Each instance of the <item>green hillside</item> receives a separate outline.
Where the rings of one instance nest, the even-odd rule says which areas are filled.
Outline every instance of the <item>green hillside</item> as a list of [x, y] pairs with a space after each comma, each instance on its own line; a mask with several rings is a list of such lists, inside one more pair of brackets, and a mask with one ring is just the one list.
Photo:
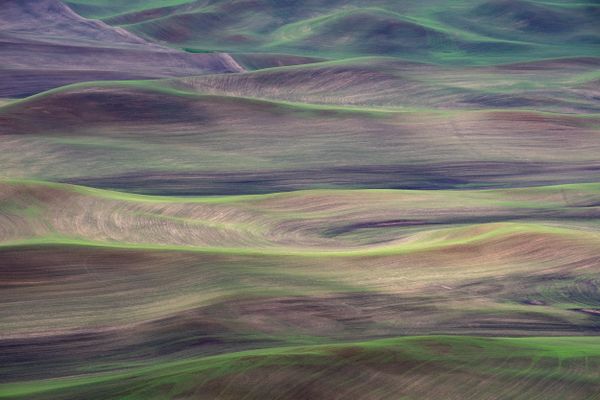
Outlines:
[[584, 2], [552, 2], [517, 0], [483, 0], [400, 2], [382, 0], [369, 3], [369, 8], [359, 1], [341, 0], [328, 2], [316, 1], [178, 1], [131, 2], [120, 6], [109, 5], [101, 1], [75, 1], [69, 2], [76, 10], [87, 16], [104, 18], [110, 24], [123, 27], [137, 34], [181, 48], [238, 52], [283, 52], [331, 58], [340, 58], [371, 55], [384, 55], [419, 61], [461, 65], [506, 63], [544, 58], [597, 56], [600, 37], [597, 27], [598, 5]]
[[[440, 395], [451, 397], [478, 396], [518, 399], [561, 399], [566, 397], [576, 399], [594, 399], [599, 389], [597, 372], [600, 354], [597, 342], [588, 338], [556, 338], [490, 339], [463, 337], [403, 337], [405, 338], [342, 344], [280, 348], [268, 350], [249, 351], [176, 362], [168, 362], [146, 367], [134, 367], [115, 374], [102, 373], [89, 377], [59, 381], [36, 381], [23, 385], [7, 385], [2, 388], [11, 398], [50, 399], [62, 391], [72, 399], [99, 399], [105, 396], [122, 397], [125, 392], [128, 399], [161, 399], [165, 398], [224, 399], [261, 399], [268, 398], [305, 399], [308, 392], [315, 399], [325, 399], [334, 396], [382, 399], [400, 396], [404, 398], [435, 398]], [[261, 379], [263, 385], [255, 386], [250, 383], [256, 379]], [[584, 362], [586, 368], [578, 368], [576, 364]], [[220, 384], [224, 381], [232, 382], [224, 388]]]

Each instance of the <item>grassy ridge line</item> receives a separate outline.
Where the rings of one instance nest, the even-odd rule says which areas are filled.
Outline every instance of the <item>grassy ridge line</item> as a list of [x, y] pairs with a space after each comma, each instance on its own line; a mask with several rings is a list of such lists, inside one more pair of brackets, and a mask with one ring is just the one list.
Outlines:
[[[404, 62], [405, 63], [412, 64], [416, 67], [421, 66], [430, 66], [439, 67], [441, 72], [456, 71], [456, 67], [449, 66], [445, 67], [432, 63], [415, 61], [399, 57], [374, 55], [376, 56], [355, 56], [338, 59], [326, 60], [310, 63], [269, 67], [242, 73], [232, 73], [227, 76], [246, 75], [267, 75], [274, 72], [304, 71], [309, 71], [327, 67], [362, 66], [367, 67], [379, 64]], [[556, 87], [561, 87], [565, 84], [581, 85], [596, 80], [600, 78], [600, 71], [590, 71], [572, 75], [574, 76], [569, 81], [561, 82], [547, 82], [548, 85], [556, 85]], [[535, 64], [541, 64], [547, 62], [558, 62], [562, 61], [567, 62], [577, 58], [567, 56], [563, 57], [540, 58], [530, 63]], [[494, 68], [502, 68], [514, 66], [521, 63], [508, 62], [494, 64]], [[475, 71], [485, 71], [487, 67], [474, 65], [465, 68]], [[220, 74], [207, 74], [198, 77], [203, 78], [209, 78], [213, 76], [220, 76]], [[424, 75], [428, 79], [431, 77]], [[589, 58], [598, 58], [596, 57], [586, 57]]]
[[[406, 5], [391, 1], [380, 1], [373, 4], [362, 4], [357, 1], [329, 2], [308, 2], [303, 8], [296, 2], [254, 1], [247, 6], [242, 1], [235, 8], [223, 1], [193, 3], [185, 0], [135, 2], [125, 5], [114, 5], [104, 1], [73, 0], [67, 2], [88, 17], [99, 17], [154, 40], [164, 41], [174, 47], [199, 47], [207, 51], [222, 49], [231, 52], [263, 50], [342, 58], [365, 54], [395, 54], [406, 58], [431, 61], [441, 64], [481, 65], [565, 55], [593, 55], [596, 46], [593, 42], [584, 40], [586, 33], [594, 38], [594, 31], [584, 28], [590, 24], [583, 7], [592, 7], [591, 3], [572, 3], [529, 1], [508, 2], [508, 10], [514, 13], [523, 8], [542, 20], [540, 30], [520, 28], [518, 15], [499, 15], [501, 22], [494, 22], [495, 15], [484, 15], [475, 21], [486, 27], [472, 26], [468, 17], [477, 14], [478, 7], [496, 3], [484, 0], [456, 1], [449, 6], [447, 2], [435, 1]], [[546, 13], [564, 24], [577, 17], [568, 32], [560, 38], [544, 29]], [[423, 45], [411, 44], [412, 32], [430, 32], [432, 38], [417, 37]], [[219, 27], [201, 22], [221, 19]], [[502, 24], [514, 27], [512, 34], [507, 34]], [[244, 13], [245, 6], [252, 10], [251, 15]], [[349, 41], [340, 41], [339, 36], [348, 37]], [[408, 33], [402, 31], [402, 25], [408, 26]], [[397, 46], [404, 38], [406, 46]], [[380, 35], [378, 27], [382, 27], [384, 35]], [[356, 25], [354, 19], [365, 23]], [[235, 40], [237, 35], [246, 40]]]
[[[102, 89], [125, 89], [129, 88], [193, 100], [198, 99], [224, 99], [286, 109], [299, 112], [305, 111], [312, 112], [328, 111], [343, 113], [356, 114], [367, 117], [384, 117], [397, 114], [428, 113], [434, 115], [452, 116], [467, 113], [478, 113], [485, 114], [501, 112], [526, 112], [538, 115], [551, 115], [585, 119], [597, 118], [600, 114], [595, 113], [548, 111], [525, 107], [512, 107], [508, 108], [494, 107], [483, 108], [475, 106], [471, 108], [462, 106], [455, 109], [408, 105], [360, 105], [306, 102], [294, 101], [263, 96], [243, 95], [204, 92], [188, 86], [185, 80], [193, 77], [178, 79], [124, 80], [89, 81], [66, 85], [55, 88], [20, 99], [11, 100], [0, 104], [0, 114], [9, 113], [16, 107], [51, 96], [72, 91]], [[371, 62], [400, 60], [392, 57], [357, 57], [341, 60], [328, 61], [306, 64], [267, 68], [245, 73], [234, 73], [228, 74], [229, 79], [238, 76], [261, 76], [273, 73], [296, 71], [305, 71], [309, 72], [314, 69], [339, 66], [367, 65]], [[571, 79], [570, 83], [579, 85], [599, 79], [599, 72], [593, 71], [577, 75]], [[503, 90], [479, 89], [481, 94], [511, 94], [510, 89]], [[220, 78], [223, 74], [209, 74], [198, 77], [201, 79]]]
[[198, 92], [191, 90], [185, 90], [170, 85], [171, 79], [163, 80], [134, 80], [104, 81], [94, 81], [71, 84], [52, 89], [21, 99], [11, 101], [5, 104], [0, 104], [0, 113], [10, 111], [13, 107], [53, 95], [81, 89], [110, 88], [133, 88], [167, 95], [191, 98], [191, 99], [214, 98], [232, 99], [257, 103], [266, 105], [283, 107], [300, 111], [330, 111], [356, 113], [374, 116], [379, 115], [383, 116], [392, 113], [421, 112], [425, 111], [440, 114], [451, 114], [451, 111], [428, 108], [404, 107], [370, 107], [346, 105], [338, 105], [303, 103], [254, 97], [222, 95]]
[[55, 189], [63, 190], [84, 195], [96, 196], [105, 199], [124, 201], [150, 203], [220, 203], [230, 203], [255, 200], [264, 200], [275, 197], [288, 195], [284, 193], [241, 195], [194, 197], [170, 196], [147, 195], [95, 188], [84, 186], [64, 183], [60, 183], [31, 179], [0, 179], [0, 184], [4, 183], [16, 185], [37, 185]]
[[[394, 242], [390, 244], [376, 245], [364, 248], [350, 248], [342, 250], [305, 248], [288, 246], [240, 247], [219, 246], [167, 245], [144, 243], [112, 242], [94, 240], [72, 236], [50, 234], [19, 240], [11, 240], [0, 243], [0, 248], [7, 248], [38, 245], [61, 245], [154, 250], [187, 251], [218, 254], [325, 257], [351, 257], [395, 255], [440, 250], [453, 247], [475, 244], [516, 235], [531, 234], [540, 234], [567, 237], [592, 243], [600, 239], [600, 235], [593, 231], [553, 226], [531, 222], [493, 222], [429, 230], [422, 235], [417, 235], [404, 242]], [[19, 185], [24, 184], [39, 185], [105, 199], [143, 203], [207, 203], [218, 204], [248, 201], [250, 202], [276, 198], [293, 198], [304, 193], [374, 193], [427, 193], [427, 191], [361, 190], [340, 191], [332, 190], [321, 190], [262, 195], [227, 196], [214, 198], [178, 198], [138, 195], [79, 186], [35, 181], [12, 180], [6, 182]], [[549, 187], [554, 190], [583, 189], [598, 191], [600, 184], [578, 184]], [[485, 193], [495, 193], [492, 189]], [[452, 191], [457, 194], [462, 192]]]
[[415, 24], [439, 33], [445, 33], [466, 40], [475, 40], [515, 44], [516, 43], [527, 43], [520, 41], [500, 39], [482, 35], [474, 32], [469, 32], [423, 17], [406, 15], [379, 7], [357, 7], [355, 8], [332, 12], [332, 13], [294, 22], [283, 26], [272, 33], [271, 35], [280, 39], [266, 45], [266, 47], [275, 47], [290, 41], [298, 40], [310, 36], [313, 28], [317, 28], [324, 23], [338, 20], [351, 15], [364, 13], [389, 17], [393, 17], [399, 21]]
[[[193, 99], [212, 98], [234, 99], [267, 105], [284, 107], [300, 111], [304, 110], [325, 111], [354, 112], [369, 115], [385, 115], [391, 113], [421, 112], [425, 111], [440, 114], [451, 114], [453, 110], [441, 110], [430, 108], [402, 107], [372, 107], [345, 105], [305, 103], [245, 96], [232, 96], [224, 94], [219, 95], [194, 91], [172, 86], [172, 79], [162, 79], [160, 80], [133, 80], [103, 81], [93, 81], [71, 84], [52, 89], [21, 99], [11, 101], [5, 104], [0, 104], [0, 113], [10, 111], [13, 107], [50, 96], [56, 94], [64, 93], [74, 90], [104, 88], [131, 88], [174, 96], [185, 97]], [[285, 67], [275, 67], [258, 71], [278, 70]]]
[[437, 239], [420, 241], [403, 244], [379, 246], [365, 249], [339, 251], [335, 250], [322, 250], [290, 248], [253, 248], [231, 247], [207, 247], [147, 244], [141, 243], [121, 243], [96, 241], [53, 235], [36, 238], [0, 243], [0, 248], [8, 248], [43, 245], [62, 245], [92, 247], [124, 249], [182, 251], [187, 251], [211, 254], [252, 255], [319, 257], [353, 257], [376, 256], [387, 256], [447, 249], [453, 247], [480, 243], [497, 238], [506, 237], [512, 235], [534, 233], [566, 236], [583, 240], [600, 240], [599, 234], [595, 234], [593, 239], [589, 236], [591, 232], [572, 229], [553, 227], [537, 224], [496, 223], [471, 225], [467, 228], [449, 228], [432, 231], [436, 234], [448, 234], [459, 233], [464, 229], [494, 225], [499, 227], [488, 232], [461, 239]]
[[[600, 339], [596, 337], [539, 337], [517, 338], [487, 338], [463, 336], [411, 336], [398, 338], [372, 340], [368, 341], [307, 346], [280, 347], [245, 351], [185, 360], [162, 362], [157, 365], [144, 366], [121, 372], [27, 382], [12, 383], [0, 385], [0, 398], [23, 397], [88, 386], [108, 384], [118, 384], [123, 381], [152, 381], [162, 383], [166, 380], [180, 381], [190, 374], [202, 373], [207, 381], [226, 375], [256, 369], [267, 366], [286, 366], [294, 364], [294, 357], [299, 357], [302, 364], [326, 364], [330, 358], [344, 350], [361, 350], [368, 359], [369, 353], [384, 350], [393, 353], [400, 353], [403, 359], [426, 362], [447, 362], [473, 368], [472, 361], [491, 359], [504, 360], [508, 354], [529, 358], [539, 363], [541, 359], [553, 359], [559, 361], [600, 357]], [[448, 346], [450, 350], [442, 353], [435, 351], [435, 345]], [[512, 373], [526, 375], [535, 371], [528, 370], [512, 371]], [[574, 377], [589, 381], [595, 378], [584, 376]], [[510, 368], [503, 367], [505, 373], [511, 373]]]
[[[4, 183], [15, 185], [35, 185], [74, 192], [79, 194], [96, 196], [107, 199], [127, 201], [158, 203], [230, 203], [246, 201], [258, 201], [276, 198], [287, 198], [302, 194], [308, 194], [315, 193], [319, 194], [360, 193], [395, 193], [420, 194], [439, 193], [441, 190], [393, 189], [315, 189], [263, 194], [237, 195], [211, 196], [165, 196], [138, 194], [106, 189], [101, 189], [78, 185], [31, 179], [24, 179], [0, 178], [0, 184]], [[540, 191], [544, 192], [565, 190], [572, 191], [579, 191], [600, 192], [600, 182], [592, 183], [579, 183], [504, 189], [468, 189], [464, 190], [450, 189], [443, 190], [444, 193], [462, 194], [467, 193], [516, 193], [530, 191]]]
[[105, 13], [86, 15], [91, 18], [107, 18], [116, 16], [122, 13], [124, 14], [147, 11], [160, 8], [182, 5], [194, 2], [196, 0], [140, 0], [142, 1], [129, 0], [121, 5], [115, 5], [115, 0], [69, 0], [67, 4], [73, 5], [92, 6], [97, 7], [96, 11], [100, 11], [100, 7], [104, 7]]

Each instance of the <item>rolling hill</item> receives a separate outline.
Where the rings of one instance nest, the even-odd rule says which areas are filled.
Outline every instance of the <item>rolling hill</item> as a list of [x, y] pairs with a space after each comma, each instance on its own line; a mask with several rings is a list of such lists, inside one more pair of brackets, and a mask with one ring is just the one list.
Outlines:
[[[302, 399], [308, 394], [316, 400], [348, 396], [373, 399], [386, 399], [400, 394], [408, 398], [436, 398], [440, 396], [451, 398], [479, 398], [482, 393], [490, 398], [533, 399], [537, 398], [558, 399], [567, 396], [574, 399], [593, 399], [598, 390], [597, 378], [598, 352], [597, 343], [588, 339], [547, 338], [539, 341], [532, 339], [491, 339], [460, 337], [406, 337], [400, 339], [330, 345], [294, 347], [268, 351], [246, 351], [224, 356], [200, 358], [183, 362], [172, 362], [115, 374], [99, 374], [95, 376], [55, 382], [49, 381], [36, 382], [28, 386], [6, 385], [7, 392], [16, 398], [49, 399], [62, 391], [74, 399], [97, 399], [103, 397], [97, 393], [105, 393], [113, 397], [126, 395], [132, 399], [161, 399], [167, 397], [206, 399], [216, 398], [234, 399], [244, 396], [249, 399], [277, 398]], [[564, 371], [564, 378], [556, 379], [556, 364]], [[256, 387], [251, 382], [259, 378], [265, 383]], [[517, 371], [509, 366], [529, 366]], [[586, 368], [577, 368], [578, 363], [584, 363]], [[122, 382], [131, 382], [129, 387]]]
[[[397, 79], [392, 83], [409, 88], [415, 95], [406, 97], [407, 101], [416, 101], [420, 91], [424, 104], [409, 103], [409, 107], [361, 107], [331, 104], [296, 103], [203, 93], [203, 85], [224, 88], [212, 90], [225, 93], [232, 87], [262, 96], [283, 97], [274, 86], [286, 81], [295, 100], [317, 99], [324, 93], [335, 95], [335, 76], [339, 81], [340, 93], [333, 97], [371, 103], [394, 101], [399, 95], [394, 91], [379, 100], [376, 78], [388, 86], [390, 78], [379, 70], [370, 80], [374, 92], [362, 91], [364, 79], [353, 79], [361, 70], [333, 68], [292, 67], [267, 73], [266, 81], [262, 72], [246, 75], [168, 82], [113, 82], [84, 84], [66, 87], [7, 104], [0, 109], [0, 130], [5, 141], [1, 159], [6, 168], [1, 173], [6, 178], [35, 178], [157, 194], [214, 194], [257, 193], [325, 187], [408, 188], [451, 188], [517, 186], [594, 181], [597, 174], [598, 119], [595, 114], [550, 113], [519, 109], [485, 109], [488, 95], [481, 95], [480, 109], [461, 109], [473, 92], [460, 88], [446, 90], [446, 106], [452, 98], [457, 104], [457, 110], [426, 108], [430, 99], [441, 99], [440, 91]], [[331, 89], [318, 87], [320, 73]], [[307, 82], [305, 76], [316, 76]], [[566, 100], [557, 96], [557, 103]]]
[[141, 399], [341, 399], [600, 400], [600, 6], [590, 0], [430, 0], [412, 1], [304, 0], [5, 0], [0, 13], [0, 399]]
[[[490, 386], [509, 384], [543, 394], [542, 384], [556, 378], [555, 360], [565, 362], [554, 395], [569, 392], [582, 399], [598, 387], [593, 339], [578, 337], [597, 333], [598, 209], [600, 194], [597, 184], [486, 191], [313, 191], [263, 195], [192, 198], [139, 196], [75, 186], [26, 181], [3, 181], [0, 194], [0, 257], [3, 297], [9, 301], [0, 311], [3, 322], [0, 340], [4, 384], [0, 386], [0, 398], [88, 398], [125, 395], [145, 398], [223, 393], [229, 398], [252, 392], [259, 397], [275, 393], [290, 398], [288, 379], [297, 376], [298, 396], [311, 392], [318, 398], [328, 398], [329, 391], [310, 376], [323, 374], [341, 384], [364, 363], [369, 366], [365, 379], [382, 389], [382, 399], [393, 393], [410, 393], [423, 398], [435, 398], [439, 374], [459, 374], [443, 385], [456, 396], [464, 390], [454, 379], [483, 379], [468, 368], [474, 361]], [[563, 336], [559, 338], [490, 339], [408, 336], [433, 334], [537, 336]], [[415, 371], [426, 382], [410, 388], [399, 388], [415, 378], [403, 365], [430, 360]], [[347, 394], [368, 398], [373, 386], [349, 386]], [[254, 374], [265, 374], [268, 383], [262, 390], [252, 385]], [[514, 353], [515, 360], [505, 364], [506, 346], [526, 346]], [[243, 368], [245, 357], [263, 361]], [[284, 364], [276, 375], [269, 366]], [[588, 368], [579, 368], [585, 353]], [[399, 336], [404, 338], [382, 341], [376, 339]], [[334, 367], [340, 375], [324, 372]]]
[[356, 0], [316, 1], [272, 1], [268, 0], [140, 2], [119, 6], [109, 6], [107, 2], [74, 0], [69, 2], [77, 11], [85, 15], [102, 18], [109, 24], [122, 27], [142, 36], [178, 47], [237, 52], [260, 51], [296, 53], [333, 58], [372, 55], [392, 55], [412, 60], [449, 64], [485, 64], [506, 63], [546, 58], [592, 56], [597, 55], [600, 36], [597, 26], [598, 6], [588, 2], [552, 2], [521, 0], [463, 0], [450, 3], [438, 0], [420, 2], [372, 1], [366, 8], [364, 3]]
[[194, 75], [210, 72], [238, 72], [243, 69], [226, 54], [191, 54], [150, 43], [120, 28], [114, 28], [100, 21], [82, 18], [58, 0], [12, 0], [4, 3], [0, 19], [0, 55], [2, 59], [0, 85], [0, 97], [22, 97], [67, 84], [81, 81], [152, 78]]

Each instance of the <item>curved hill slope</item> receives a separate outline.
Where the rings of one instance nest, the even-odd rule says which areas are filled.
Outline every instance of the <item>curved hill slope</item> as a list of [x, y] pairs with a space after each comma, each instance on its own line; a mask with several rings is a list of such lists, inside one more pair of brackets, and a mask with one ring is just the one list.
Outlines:
[[405, 18], [399, 14], [392, 13], [383, 9], [371, 8], [363, 8], [354, 10], [342, 11], [286, 25], [272, 33], [273, 42], [268, 45], [272, 47], [294, 48], [302, 52], [308, 52], [316, 48], [328, 54], [337, 54], [394, 55], [406, 55], [410, 58], [426, 58], [428, 52], [439, 46], [455, 45], [454, 40], [444, 32], [418, 23]]
[[[78, 327], [87, 325], [101, 331], [114, 324], [122, 329], [194, 309], [202, 320], [220, 309], [227, 312], [208, 318], [228, 331], [291, 334], [290, 325], [307, 335], [347, 338], [426, 332], [500, 332], [525, 334], [537, 330], [570, 334], [598, 329], [592, 311], [597, 308], [598, 241], [597, 228], [599, 196], [598, 185], [572, 185], [501, 191], [313, 191], [271, 195], [200, 198], [149, 197], [64, 185], [12, 181], [2, 183], [0, 210], [0, 266], [13, 273], [2, 274], [3, 291], [14, 303], [2, 310], [4, 322], [0, 336], [13, 339], [22, 336], [76, 334]], [[127, 286], [129, 299], [116, 315], [111, 305]], [[44, 298], [61, 286], [56, 302], [44, 303]], [[372, 323], [342, 318], [353, 313], [369, 318]], [[475, 299], [487, 305], [483, 308], [467, 307]], [[20, 305], [29, 311], [21, 315], [11, 311]], [[299, 324], [315, 317], [314, 325], [302, 328]], [[73, 302], [78, 302], [81, 312], [72, 315]], [[77, 295], [87, 287], [91, 290], [83, 299]], [[501, 315], [516, 321], [503, 325]], [[429, 309], [425, 322], [419, 312]], [[298, 319], [285, 313], [296, 309]], [[339, 307], [337, 315], [325, 311]], [[60, 316], [71, 313], [69, 322]], [[384, 308], [395, 303], [395, 311]]]
[[[547, 219], [559, 222], [567, 217], [585, 223], [585, 218], [595, 218], [599, 200], [597, 183], [532, 189], [513, 189], [505, 191], [456, 192], [398, 191], [313, 191], [274, 195], [196, 199], [138, 196], [72, 186], [9, 181], [2, 184], [2, 204], [10, 217], [4, 221], [0, 239], [5, 242], [17, 241], [21, 238], [70, 238], [103, 242], [193, 247], [252, 248], [276, 251], [276, 247], [285, 246], [292, 253], [310, 249], [327, 251], [335, 249], [334, 253], [352, 255], [353, 251], [380, 254], [403, 252], [403, 245], [409, 252], [431, 248], [435, 249], [447, 242], [448, 246], [468, 244], [471, 236], [485, 240], [522, 233], [534, 236], [561, 232], [525, 224]], [[387, 235], [387, 230], [400, 233], [405, 229], [410, 232], [421, 226], [431, 229], [431, 233], [420, 233], [397, 241]], [[474, 223], [474, 228], [447, 229], [448, 225]], [[501, 222], [524, 222], [521, 232], [519, 226], [496, 224]], [[24, 204], [30, 204], [35, 218], [29, 218]], [[136, 232], [136, 226], [148, 226], [146, 230]], [[476, 226], [484, 222], [491, 222], [489, 226]], [[535, 207], [536, 201], [547, 202]], [[466, 205], [471, 205], [470, 210], [461, 209]]]
[[390, 400], [404, 399], [575, 400], [600, 399], [600, 57], [599, 6], [591, 0], [364, 0], [3, 0], [0, 13], [0, 399], [45, 400], [323, 399]]
[[[594, 339], [576, 337], [598, 333], [599, 239], [597, 232], [600, 193], [598, 185], [574, 185], [491, 191], [417, 191], [323, 190], [265, 195], [192, 198], [144, 196], [74, 186], [25, 181], [0, 182], [0, 280], [5, 304], [0, 310], [0, 373], [0, 398], [84, 398], [105, 397], [174, 398], [225, 393], [232, 399], [252, 388], [258, 399], [276, 393], [294, 397], [288, 381], [293, 374], [299, 395], [328, 399], [331, 391], [315, 376], [326, 373], [329, 385], [334, 378], [356, 398], [370, 398], [371, 386], [341, 384], [359, 363], [362, 375], [386, 393], [402, 391], [424, 398], [435, 398], [444, 384], [444, 393], [464, 393], [463, 383], [476, 379], [480, 387], [508, 384], [542, 394], [544, 383], [554, 382], [553, 394], [585, 399], [598, 386]], [[428, 334], [570, 336], [561, 338], [494, 339], [429, 337], [376, 340], [385, 337]], [[257, 373], [267, 380], [266, 393], [253, 383]], [[423, 383], [404, 388], [404, 382], [419, 378]], [[556, 381], [556, 363], [561, 362], [561, 379]], [[467, 367], [477, 364], [477, 374]]]
[[[126, 396], [131, 399], [153, 399], [176, 398], [191, 399], [236, 398], [257, 399], [274, 398], [305, 399], [307, 395], [316, 400], [333, 398], [388, 399], [399, 395], [423, 399], [479, 397], [484, 393], [488, 398], [526, 400], [534, 398], [561, 399], [566, 397], [577, 400], [594, 398], [599, 389], [597, 371], [600, 357], [597, 342], [590, 338], [571, 339], [559, 338], [499, 339], [460, 337], [408, 337], [399, 339], [324, 345], [300, 346], [277, 349], [240, 352], [224, 356], [198, 358], [181, 362], [167, 362], [117, 373], [107, 373], [58, 381], [42, 380], [33, 382], [29, 385], [9, 384], [1, 388], [13, 398], [42, 399], [58, 398], [83, 399], [99, 399], [101, 393], [115, 397]], [[564, 377], [556, 379], [556, 364], [561, 366]], [[264, 383], [257, 386], [252, 383], [259, 379]]]
[[82, 18], [58, 0], [27, 0], [21, 1], [9, 0], [3, 7], [0, 17], [0, 55], [2, 59], [0, 85], [0, 97], [21, 97], [73, 82], [107, 79], [155, 78], [194, 75], [212, 72], [238, 72], [243, 69], [227, 54], [191, 54], [150, 43], [120, 28], [114, 28], [102, 22]]
[[[594, 32], [595, 19], [600, 15], [600, 7], [591, 3], [587, 4], [559, 5], [554, 6], [548, 3], [522, 0], [489, 0], [475, 7], [467, 16], [472, 19], [473, 26], [479, 26], [480, 30], [484, 32], [491, 27], [501, 28], [503, 35], [508, 37], [529, 33], [540, 35], [569, 35], [584, 29]], [[600, 39], [598, 35], [596, 39]]]
[[[145, 192], [192, 194], [254, 193], [322, 187], [415, 188], [456, 188], [472, 185], [480, 187], [509, 186], [593, 181], [597, 174], [598, 124], [596, 115], [555, 114], [523, 110], [461, 110], [453, 111], [344, 107], [336, 105], [312, 105], [203, 94], [181, 84], [141, 82], [117, 83], [113, 82], [70, 86], [7, 104], [0, 109], [0, 130], [4, 138], [1, 156], [4, 177], [33, 177]], [[319, 95], [319, 89], [303, 86], [300, 79], [289, 81], [312, 96]], [[253, 86], [262, 79], [258, 76], [247, 81]]]
[[296, 52], [308, 55], [340, 58], [363, 55], [386, 55], [421, 61], [455, 64], [489, 64], [558, 57], [592, 56], [598, 54], [599, 34], [597, 27], [598, 6], [592, 3], [555, 2], [514, 0], [468, 0], [454, 1], [450, 6], [447, 1], [403, 2], [384, 0], [371, 1], [368, 5], [356, 0], [275, 2], [268, 0], [205, 1], [137, 2], [127, 6], [115, 6], [108, 15], [96, 12], [110, 9], [104, 1], [71, 0], [70, 4], [85, 15], [104, 16], [107, 23], [125, 28], [142, 36], [169, 43], [173, 46], [206, 50]]
[[308, 65], [269, 69], [252, 73], [204, 76], [184, 78], [178, 81], [184, 83], [186, 89], [191, 88], [202, 93], [207, 93], [319, 104], [327, 104], [415, 108], [457, 109], [522, 108], [549, 111], [589, 113], [600, 111], [596, 99], [597, 90], [594, 83], [598, 78], [599, 58], [558, 59], [490, 67], [455, 68], [408, 62], [386, 57], [366, 57], [339, 61], [315, 63]]

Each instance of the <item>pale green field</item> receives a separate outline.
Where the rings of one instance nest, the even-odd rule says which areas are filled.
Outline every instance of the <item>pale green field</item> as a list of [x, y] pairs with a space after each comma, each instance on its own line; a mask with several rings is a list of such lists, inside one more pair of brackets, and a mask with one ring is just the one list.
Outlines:
[[218, 51], [237, 52], [280, 52], [339, 59], [367, 55], [390, 55], [412, 60], [459, 65], [485, 65], [563, 57], [598, 56], [598, 32], [595, 28], [597, 5], [588, 2], [497, 0], [486, 1], [481, 0], [401, 2], [386, 0], [373, 1], [368, 4], [354, 0], [283, 2], [263, 0], [250, 3], [240, 0], [232, 1], [194, 2], [187, 0], [155, 1], [137, 1], [118, 4], [106, 1], [71, 0], [67, 2], [84, 16], [100, 18], [113, 25], [120, 26], [144, 37], [168, 43], [172, 46], [200, 52]]

